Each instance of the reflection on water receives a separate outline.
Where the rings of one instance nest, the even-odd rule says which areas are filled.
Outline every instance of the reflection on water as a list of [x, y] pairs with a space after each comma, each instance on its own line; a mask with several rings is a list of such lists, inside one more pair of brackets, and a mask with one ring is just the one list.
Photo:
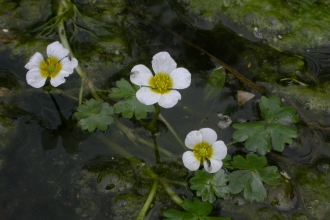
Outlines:
[[[151, 56], [161, 51], [168, 51], [180, 67], [186, 67], [192, 74], [192, 84], [188, 89], [180, 91], [182, 99], [175, 108], [163, 109], [161, 113], [175, 130], [182, 141], [190, 131], [206, 127], [214, 129], [218, 133], [218, 138], [226, 143], [232, 142], [232, 135], [235, 130], [231, 127], [221, 129], [217, 127], [219, 113], [228, 117], [234, 122], [253, 121], [260, 119], [258, 104], [261, 95], [227, 72], [226, 81], [219, 95], [204, 103], [204, 89], [213, 69], [220, 66], [206, 54], [186, 43], [191, 42], [227, 64], [268, 91], [280, 95], [285, 104], [296, 107], [302, 122], [298, 125], [300, 136], [280, 154], [271, 157], [270, 163], [286, 170], [295, 181], [289, 183], [284, 179], [279, 188], [274, 187], [267, 189], [273, 194], [263, 203], [247, 203], [241, 195], [215, 202], [214, 215], [228, 216], [237, 219], [254, 219], [255, 215], [285, 219], [297, 219], [304, 215], [314, 219], [323, 219], [330, 207], [328, 197], [319, 195], [316, 190], [326, 190], [329, 183], [327, 168], [329, 161], [329, 118], [328, 83], [323, 80], [327, 74], [328, 61], [322, 55], [317, 59], [305, 58], [292, 52], [275, 49], [229, 21], [227, 17], [206, 12], [200, 17], [188, 10], [185, 3], [170, 1], [99, 1], [74, 1], [79, 12], [74, 23], [67, 23], [67, 30], [76, 56], [91, 81], [101, 90], [108, 90], [122, 77], [128, 79], [133, 66], [140, 63], [150, 67]], [[0, 113], [0, 143], [1, 195], [0, 218], [6, 219], [135, 219], [148, 195], [153, 180], [143, 172], [146, 166], [162, 177], [184, 183], [190, 177], [187, 170], [180, 165], [183, 148], [164, 124], [159, 125], [161, 132], [152, 137], [136, 120], [120, 119], [121, 124], [133, 129], [134, 133], [150, 142], [151, 146], [155, 143], [172, 153], [173, 158], [161, 151], [157, 154], [152, 148], [142, 147], [140, 142], [129, 140], [124, 132], [113, 125], [106, 131], [90, 133], [82, 131], [73, 115], [76, 110], [80, 84], [80, 77], [74, 74], [67, 78], [67, 82], [56, 89], [51, 89], [49, 83], [42, 89], [36, 90], [26, 84], [25, 77], [27, 71], [24, 66], [34, 51], [43, 51], [47, 44], [58, 39], [56, 31], [45, 29], [47, 23], [54, 24], [52, 2], [46, 1], [39, 5], [28, 1], [2, 3], [7, 13], [0, 9], [0, 27], [10, 30], [0, 34]], [[178, 208], [167, 195], [164, 188], [159, 188], [154, 203], [146, 219], [161, 219], [162, 211], [170, 207]], [[120, 155], [114, 148], [110, 148], [98, 137], [105, 137], [119, 145], [135, 157], [134, 163]], [[190, 198], [196, 193], [184, 185], [174, 185], [173, 190], [181, 196]], [[243, 104], [237, 102], [237, 90], [249, 91], [254, 98]], [[301, 85], [283, 86], [277, 83], [284, 78], [294, 79], [311, 86], [302, 88]], [[247, 153], [242, 144], [236, 143], [229, 148], [228, 153], [243, 154]], [[274, 203], [278, 192], [282, 193], [284, 202], [279, 205]], [[157, 22], [183, 37], [187, 41], [183, 41], [161, 26]], [[135, 12], [140, 11], [153, 18], [155, 22]], [[313, 188], [315, 183], [323, 183], [314, 191], [303, 190]], [[312, 177], [314, 182], [303, 182], [306, 175]], [[89, 99], [90, 94], [84, 93], [84, 98]], [[100, 90], [101, 96], [110, 101]], [[316, 201], [324, 202], [321, 207]], [[308, 204], [309, 210], [302, 208]]]

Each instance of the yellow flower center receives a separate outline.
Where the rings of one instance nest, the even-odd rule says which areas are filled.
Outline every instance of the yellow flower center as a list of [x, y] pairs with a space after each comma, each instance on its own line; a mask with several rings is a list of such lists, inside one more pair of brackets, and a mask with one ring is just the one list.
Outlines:
[[206, 142], [200, 142], [202, 143], [198, 143], [194, 148], [193, 151], [195, 158], [201, 162], [205, 161], [210, 161], [210, 158], [211, 160], [213, 154], [213, 150], [210, 144]]
[[171, 78], [168, 74], [162, 73], [158, 73], [158, 74], [154, 76], [150, 79], [149, 84], [154, 92], [158, 93], [163, 94], [170, 92], [170, 88], [171, 90], [173, 86], [173, 82]]
[[52, 56], [45, 60], [40, 63], [40, 67], [41, 75], [46, 78], [49, 77], [54, 78], [62, 69], [62, 65], [59, 60], [55, 57]]

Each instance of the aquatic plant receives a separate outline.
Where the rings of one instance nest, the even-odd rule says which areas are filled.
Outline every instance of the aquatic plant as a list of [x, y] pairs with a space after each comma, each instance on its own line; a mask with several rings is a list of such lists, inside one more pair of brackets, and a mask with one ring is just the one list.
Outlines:
[[167, 52], [160, 52], [153, 56], [152, 65], [155, 75], [153, 75], [147, 67], [141, 64], [134, 66], [131, 72], [130, 78], [131, 82], [142, 87], [136, 92], [136, 96], [139, 101], [145, 105], [149, 105], [157, 103], [164, 108], [170, 108], [177, 104], [178, 100], [180, 100], [181, 96], [177, 89], [184, 89], [190, 86], [191, 80], [191, 74], [187, 69], [183, 68], [178, 68], [176, 63]]
[[45, 61], [43, 57], [38, 51], [31, 57], [29, 61], [24, 67], [29, 70], [26, 76], [27, 83], [33, 87], [38, 88], [42, 87], [45, 83], [47, 78], [50, 77], [50, 82], [52, 86], [57, 87], [65, 82], [65, 78], [72, 74], [74, 69], [78, 64], [77, 59], [73, 58], [72, 59], [68, 58], [69, 50], [64, 48], [62, 44], [57, 41], [52, 43], [47, 46], [47, 55], [48, 57]]
[[198, 170], [202, 162], [205, 170], [210, 173], [214, 173], [220, 170], [222, 166], [222, 159], [226, 158], [227, 152], [227, 148], [223, 141], [217, 141], [217, 136], [216, 132], [212, 129], [208, 128], [203, 128], [197, 131], [192, 131], [188, 133], [185, 141], [185, 145], [193, 151], [188, 151], [183, 154], [182, 159], [184, 164], [189, 170], [194, 171]]
[[[191, 151], [186, 152], [178, 159], [175, 154], [157, 143], [158, 136], [163, 129], [168, 129], [179, 142], [172, 145], [185, 148], [180, 137], [176, 132], [178, 124], [170, 125], [161, 113], [165, 108], [180, 107], [181, 94], [175, 89], [185, 89], [191, 85], [191, 74], [186, 68], [179, 68], [168, 52], [160, 51], [153, 54], [152, 66], [155, 76], [147, 66], [150, 59], [143, 59], [122, 70], [126, 74], [119, 74], [101, 86], [90, 78], [83, 67], [87, 60], [76, 62], [77, 52], [72, 49], [73, 43], [67, 30], [73, 30], [67, 25], [72, 24], [75, 32], [79, 29], [79, 19], [95, 24], [94, 22], [83, 17], [73, 2], [59, 1], [57, 15], [43, 28], [42, 33], [56, 33], [61, 43], [55, 42], [51, 48], [56, 44], [65, 57], [53, 59], [54, 53], [48, 53], [49, 60], [43, 61], [40, 53], [32, 57], [26, 68], [38, 68], [32, 72], [51, 77], [51, 85], [57, 86], [65, 81], [64, 77], [60, 80], [52, 82], [52, 73], [60, 73], [62, 65], [70, 61], [70, 75], [74, 69], [81, 79], [81, 85], [78, 97], [68, 96], [76, 101], [76, 106], [72, 109], [73, 113], [67, 121], [63, 120], [63, 125], [55, 129], [44, 129], [42, 133], [42, 145], [44, 149], [54, 149], [59, 135], [68, 146], [68, 136], [63, 131], [78, 127], [81, 132], [100, 142], [124, 159], [100, 157], [83, 168], [92, 173], [99, 192], [106, 192], [113, 195], [111, 211], [120, 215], [122, 209], [126, 209], [126, 217], [142, 219], [156, 207], [158, 202], [169, 205], [159, 210], [168, 219], [230, 219], [214, 211], [217, 204], [224, 200], [241, 196], [243, 201], [263, 203], [267, 198], [268, 188], [282, 184], [281, 175], [275, 161], [268, 158], [272, 151], [282, 152], [287, 144], [291, 144], [298, 135], [298, 129], [295, 124], [299, 121], [295, 108], [283, 105], [279, 97], [267, 94], [265, 90], [245, 77], [225, 63], [191, 42], [184, 42], [204, 53], [220, 65], [207, 77], [202, 101], [207, 102], [217, 98], [227, 80], [232, 78], [231, 73], [245, 85], [255, 91], [260, 99], [259, 107], [260, 111], [252, 122], [235, 123], [229, 128], [234, 130], [232, 138], [235, 142], [225, 144], [223, 141], [217, 141], [218, 135], [213, 129], [203, 128], [189, 132], [184, 142]], [[155, 155], [155, 165], [151, 165], [136, 156], [137, 152], [143, 154], [147, 152], [146, 148], [152, 149]], [[47, 80], [31, 81], [31, 77], [27, 77], [28, 83], [35, 87], [42, 87]], [[112, 47], [106, 48], [107, 42], [98, 42], [107, 52], [120, 54], [119, 50]], [[117, 138], [130, 141], [135, 147], [131, 149], [117, 143]], [[67, 95], [65, 91], [46, 86], [43, 90], [51, 94], [58, 92]], [[186, 187], [186, 192], [179, 194], [173, 186]], [[118, 136], [106, 137], [105, 132], [116, 130]], [[98, 26], [97, 31], [85, 30], [90, 36], [102, 29]], [[109, 35], [109, 30], [103, 29], [99, 34]], [[161, 160], [160, 154], [164, 154], [170, 162]], [[46, 64], [46, 70], [40, 70], [40, 64]], [[61, 119], [60, 108], [54, 102]], [[47, 144], [47, 138], [56, 140]], [[152, 142], [147, 140], [145, 136], [151, 137]], [[243, 103], [239, 102], [237, 107], [242, 107]], [[263, 209], [259, 213], [269, 213]], [[72, 60], [66, 57], [69, 53]], [[182, 200], [182, 196], [190, 198]], [[202, 162], [204, 168], [199, 168]], [[174, 33], [176, 37], [183, 38]], [[109, 53], [105, 53], [107, 59]], [[237, 118], [232, 120], [238, 122]]]

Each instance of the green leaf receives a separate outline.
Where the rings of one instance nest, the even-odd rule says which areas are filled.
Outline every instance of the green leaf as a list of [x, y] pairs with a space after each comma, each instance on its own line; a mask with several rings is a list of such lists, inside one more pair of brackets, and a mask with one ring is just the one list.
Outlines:
[[126, 80], [123, 78], [121, 78], [120, 81], [116, 81], [116, 84], [118, 88], [112, 88], [110, 93], [109, 96], [109, 97], [114, 98], [125, 98], [125, 97], [134, 95], [136, 91], [134, 89], [130, 83]]
[[129, 119], [133, 117], [133, 114], [137, 120], [140, 120], [142, 118], [146, 118], [148, 112], [154, 112], [155, 109], [153, 105], [147, 105], [143, 104], [137, 100], [138, 99], [134, 96], [124, 100], [122, 100], [118, 102], [114, 105], [114, 112], [117, 113], [121, 113], [124, 118], [128, 118]]
[[237, 123], [233, 124], [233, 127], [238, 130], [233, 133], [233, 139], [240, 142], [246, 141], [245, 148], [250, 151], [258, 151], [259, 154], [264, 155], [269, 152], [272, 148], [277, 151], [282, 152], [286, 143], [291, 144], [294, 140], [291, 138], [295, 138], [298, 136], [298, 132], [296, 128], [286, 125], [281, 123], [297, 123], [299, 119], [296, 114], [296, 110], [289, 106], [281, 106], [280, 98], [272, 94], [268, 99], [263, 96], [259, 104], [261, 112], [261, 116], [266, 120], [255, 122], [241, 123]]
[[211, 204], [210, 203], [202, 202], [197, 198], [195, 197], [194, 196], [193, 201], [187, 200], [189, 199], [184, 199], [183, 203], [181, 205], [182, 208], [186, 211], [190, 213], [193, 213], [200, 217], [205, 216], [206, 216], [211, 213], [211, 212], [213, 208]]
[[279, 179], [281, 175], [277, 172], [278, 170], [278, 168], [274, 166], [268, 166], [263, 169], [258, 171], [260, 176], [261, 180], [269, 185], [275, 185], [279, 183], [280, 181]]
[[240, 169], [231, 173], [229, 176], [229, 183], [228, 187], [231, 193], [234, 194], [240, 193], [244, 189], [244, 198], [251, 202], [251, 201], [255, 200], [259, 202], [263, 201], [267, 196], [265, 187], [262, 182], [272, 185], [280, 183], [279, 182], [280, 175], [277, 171], [277, 167], [273, 166], [267, 166], [267, 161], [266, 157], [262, 156], [258, 157], [257, 155], [252, 154], [248, 154], [245, 159], [239, 155], [234, 157], [231, 163], [233, 167]]
[[81, 105], [77, 108], [77, 112], [73, 115], [80, 121], [78, 123], [81, 127], [84, 130], [88, 130], [89, 132], [93, 132], [96, 128], [102, 131], [104, 131], [108, 129], [108, 125], [112, 124], [114, 120], [113, 117], [114, 112], [113, 111], [113, 107], [109, 106], [109, 104], [108, 103], [104, 103], [100, 100], [97, 100], [91, 99], [87, 101], [86, 100], [85, 104]]
[[165, 218], [165, 220], [186, 220], [184, 219], [198, 220], [198, 218], [195, 214], [191, 213], [184, 212], [173, 209], [168, 209], [170, 210], [165, 210], [163, 213], [164, 216], [168, 218]]
[[229, 169], [233, 169], [233, 165], [232, 167], [231, 162], [232, 159], [230, 155], [228, 153], [225, 158], [222, 160], [223, 164], [223, 167]]
[[267, 164], [267, 160], [265, 156], [262, 156], [258, 157], [257, 155], [253, 154], [248, 154], [245, 160], [242, 156], [238, 155], [233, 158], [233, 161], [231, 161], [232, 166], [238, 169], [245, 170], [259, 170], [266, 166]]
[[132, 86], [129, 82], [122, 78], [120, 81], [116, 81], [116, 84], [118, 88], [112, 88], [109, 97], [114, 98], [122, 98], [122, 100], [118, 101], [114, 106], [114, 112], [117, 113], [121, 113], [122, 117], [130, 119], [134, 116], [138, 121], [139, 119], [147, 117], [147, 113], [150, 112], [154, 112], [154, 106], [152, 105], [147, 105], [143, 104], [137, 100], [135, 95], [136, 91], [140, 88], [137, 86]]
[[197, 190], [197, 196], [202, 197], [202, 201], [204, 202], [208, 201], [208, 202], [212, 203], [216, 200], [216, 196], [220, 198], [224, 198], [229, 192], [229, 190], [226, 183], [228, 182], [228, 176], [222, 169], [217, 172], [218, 173], [212, 174], [209, 173], [204, 170], [197, 170], [194, 174], [194, 175], [190, 180], [190, 185], [191, 183], [190, 189], [195, 190]]
[[219, 94], [223, 87], [225, 82], [226, 76], [225, 69], [223, 68], [216, 68], [218, 69], [214, 69], [207, 82], [207, 84], [204, 90], [204, 101], [207, 101], [214, 98]]
[[207, 215], [211, 213], [213, 207], [210, 203], [206, 203], [202, 202], [197, 198], [193, 198], [193, 201], [187, 200], [189, 199], [184, 199], [183, 204], [182, 202], [181, 207], [187, 212], [184, 212], [172, 209], [166, 210], [163, 213], [167, 220], [230, 220], [230, 218], [224, 217], [208, 217]]

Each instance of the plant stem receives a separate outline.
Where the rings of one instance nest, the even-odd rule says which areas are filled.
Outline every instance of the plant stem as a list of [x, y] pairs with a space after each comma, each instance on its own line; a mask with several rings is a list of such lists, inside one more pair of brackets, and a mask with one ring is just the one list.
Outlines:
[[155, 153], [156, 163], [160, 163], [160, 161], [159, 148], [157, 143], [156, 136], [154, 135], [152, 135], [152, 138], [154, 142], [154, 149]]
[[[127, 151], [114, 142], [107, 138], [103, 136], [99, 135], [95, 135], [96, 138], [105, 144], [110, 147], [118, 153], [124, 157], [128, 159], [133, 163], [140, 163], [140, 162], [137, 158], [132, 155]], [[155, 180], [159, 181], [161, 183], [168, 194], [173, 200], [176, 204], [180, 205], [183, 202], [179, 196], [169, 187], [168, 183], [161, 178], [155, 173], [152, 170], [145, 166], [145, 170], [148, 175]]]
[[156, 125], [157, 120], [160, 113], [160, 106], [157, 104], [155, 104], [155, 111], [152, 121], [148, 124], [146, 128], [153, 134], [157, 133], [158, 131], [158, 129]]
[[235, 141], [233, 141], [225, 145], [227, 146], [227, 147], [239, 142]]
[[162, 180], [168, 183], [174, 184], [186, 187], [188, 184], [186, 182], [182, 182], [173, 180], [169, 180], [169, 179], [162, 178]]
[[[58, 23], [58, 33], [61, 42], [64, 47], [69, 50], [70, 54], [72, 58], [75, 58], [75, 56], [70, 46], [67, 36], [65, 28], [63, 14], [65, 7], [70, 7], [67, 3], [66, 1], [61, 1], [59, 5], [57, 16], [59, 16], [61, 17]], [[81, 78], [83, 84], [86, 83], [89, 88], [92, 95], [95, 99], [100, 99], [100, 98], [96, 92], [94, 86], [88, 79], [85, 73], [82, 69], [78, 62], [77, 68], [76, 66], [75, 70]], [[81, 103], [82, 98], [82, 94], [80, 97], [79, 95], [79, 103]]]
[[160, 113], [160, 106], [157, 104], [155, 104], [155, 112], [152, 120], [149, 125], [154, 125], [156, 122]]
[[163, 186], [172, 199], [177, 205], [181, 205], [182, 201], [183, 202], [181, 198], [170, 188], [167, 182], [161, 179], [159, 179], [160, 182]]
[[[133, 129], [130, 128], [121, 123], [120, 121], [116, 120], [115, 124], [122, 132], [126, 134], [129, 139], [134, 143], [136, 142], [136, 141], [141, 143], [147, 146], [147, 147], [154, 148], [154, 144], [142, 138], [135, 134], [134, 133]], [[162, 153], [176, 160], [173, 154], [169, 151], [159, 146], [158, 145], [158, 150]]]
[[144, 204], [137, 218], [137, 220], [143, 220], [143, 219], [147, 212], [156, 194], [156, 193], [158, 186], [158, 179], [155, 179], [153, 183], [152, 187], [147, 198], [147, 199]]
[[170, 131], [173, 135], [183, 148], [185, 151], [186, 149], [186, 148], [184, 144], [178, 135], [175, 131], [174, 129], [164, 117], [160, 114], [159, 117], [165, 124]]
[[79, 106], [83, 103], [82, 102], [83, 88], [84, 84], [82, 80], [81, 82], [81, 85], [79, 93], [79, 100], [78, 104]]

